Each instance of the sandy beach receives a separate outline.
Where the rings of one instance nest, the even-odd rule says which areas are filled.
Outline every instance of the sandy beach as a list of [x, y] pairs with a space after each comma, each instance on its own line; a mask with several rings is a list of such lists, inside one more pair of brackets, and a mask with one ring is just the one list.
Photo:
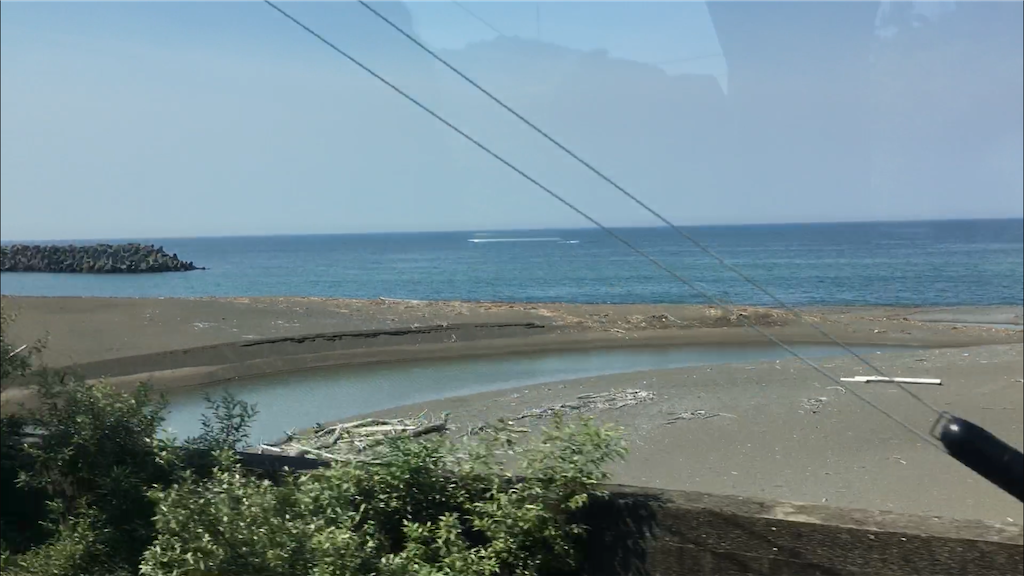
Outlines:
[[[590, 378], [421, 403], [368, 415], [389, 418], [448, 411], [453, 435], [500, 417], [536, 432], [549, 421], [545, 418], [519, 417], [531, 411], [576, 401], [583, 395], [627, 388], [653, 392], [654, 399], [640, 404], [592, 412], [598, 421], [623, 428], [630, 452], [626, 461], [613, 466], [613, 483], [828, 504], [836, 506], [984, 520], [1005, 524], [1022, 524], [1024, 505], [794, 358], [777, 362], [661, 370]], [[876, 355], [870, 361], [892, 376], [941, 377], [942, 386], [910, 386], [933, 406], [977, 423], [1019, 449], [1024, 445], [1022, 378], [1024, 350], [1017, 344]], [[927, 433], [935, 416], [892, 384], [858, 384], [856, 390], [916, 430]], [[872, 373], [851, 356], [822, 361], [823, 368], [845, 377]]]
[[[427, 348], [430, 355], [467, 354], [657, 344], [734, 344], [763, 343], [766, 338], [745, 327], [742, 320], [705, 305], [611, 305], [531, 304], [301, 298], [251, 298], [211, 299], [60, 298], [3, 296], [4, 310], [17, 316], [10, 335], [16, 341], [48, 340], [42, 359], [52, 366], [81, 366], [102, 361], [106, 373], [93, 375], [122, 376], [152, 372], [157, 364], [167, 370], [205, 365], [185, 356], [201, 356], [206, 365], [237, 363], [240, 348], [259, 343], [260, 359], [351, 352], [355, 355], [334, 357], [336, 364], [359, 361], [368, 349], [376, 350], [376, 361], [401, 360], [409, 355], [408, 347]], [[936, 347], [1021, 343], [1022, 307], [928, 308], [846, 308], [804, 309], [801, 314], [846, 344], [897, 344]], [[817, 330], [788, 312], [737, 306], [742, 318], [790, 344], [829, 342]], [[445, 329], [433, 342], [425, 332], [439, 328]], [[326, 345], [324, 336], [343, 334]], [[991, 327], [1004, 324], [1017, 330]]]
[[[932, 348], [1022, 343], [1022, 307], [948, 308], [849, 308], [805, 309], [798, 314], [774, 309], [738, 307], [730, 315], [710, 306], [680, 305], [602, 305], [408, 301], [391, 299], [359, 300], [309, 298], [149, 299], [3, 296], [4, 311], [17, 319], [9, 329], [12, 342], [46, 341], [41, 360], [52, 367], [72, 367], [85, 378], [104, 378], [116, 386], [131, 387], [143, 379], [158, 389], [176, 389], [274, 373], [351, 364], [641, 346], [766, 344], [766, 337], [745, 325], [750, 324], [788, 344], [830, 343], [820, 329], [847, 345], [902, 345]], [[2, 394], [5, 412], [26, 398], [15, 382]]]
[[[631, 387], [654, 393], [651, 402], [593, 413], [601, 421], [624, 427], [631, 456], [613, 469], [615, 483], [724, 493], [855, 507], [1019, 523], [1024, 515], [1021, 504], [795, 359], [618, 374], [438, 400], [380, 412], [378, 417], [449, 411], [454, 435], [499, 417], [514, 418], [526, 411], [573, 401], [581, 395]], [[51, 365], [83, 368], [86, 375], [125, 385], [148, 379], [159, 387], [178, 388], [249, 375], [355, 363], [632, 346], [763, 343], [764, 337], [743, 326], [742, 321], [703, 306], [525, 304], [293, 298], [163, 299], [4, 297], [4, 310], [18, 315], [10, 333], [14, 342], [48, 338], [43, 359]], [[883, 308], [807, 309], [802, 313], [847, 345], [901, 344], [930, 350], [876, 355], [870, 359], [889, 375], [942, 378], [943, 385], [914, 387], [931, 404], [977, 422], [1017, 447], [1024, 445], [1021, 375], [1024, 370], [1020, 307], [932, 309]], [[829, 340], [791, 313], [744, 307], [736, 312], [786, 343], [823, 343]], [[935, 415], [889, 384], [856, 384], [858, 390], [918, 431], [927, 431]], [[845, 377], [871, 373], [848, 355], [821, 361], [826, 370]], [[17, 387], [4, 391], [4, 410], [12, 409], [27, 397]], [[545, 418], [521, 418], [516, 424], [538, 430]]]

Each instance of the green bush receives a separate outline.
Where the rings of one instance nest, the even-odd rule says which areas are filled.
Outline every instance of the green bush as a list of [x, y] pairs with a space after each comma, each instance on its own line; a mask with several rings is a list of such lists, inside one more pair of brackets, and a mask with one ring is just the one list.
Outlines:
[[[28, 426], [28, 420], [16, 414], [0, 418], [0, 498], [3, 504], [0, 508], [0, 550], [5, 560], [8, 554], [24, 551], [52, 536], [51, 529], [39, 521], [46, 515], [46, 497], [44, 492], [18, 485], [20, 474], [32, 464], [24, 449], [23, 432]], [[11, 378], [24, 378], [32, 368], [32, 355], [38, 351], [38, 345], [28, 346], [16, 346], [8, 341], [8, 329], [14, 317], [5, 309], [1, 309], [0, 317], [0, 388], [6, 389]]]
[[14, 315], [8, 311], [0, 309], [0, 387], [6, 388], [10, 377], [24, 377], [32, 367], [32, 356], [40, 351], [43, 344], [41, 340], [30, 345], [16, 346], [8, 341], [8, 328], [14, 319]]
[[127, 394], [102, 384], [87, 383], [69, 374], [32, 366], [40, 346], [18, 347], [8, 341], [9, 314], [4, 313], [0, 339], [3, 378], [18, 377], [33, 390], [37, 406], [0, 419], [0, 493], [4, 502], [0, 512], [0, 540], [3, 550], [4, 571], [31, 574], [97, 574], [136, 573], [140, 558], [153, 539], [155, 507], [149, 493], [155, 487], [173, 485], [184, 470], [210, 471], [210, 449], [232, 448], [243, 440], [256, 409], [230, 396], [208, 402], [211, 411], [204, 416], [203, 433], [178, 445], [159, 439], [166, 402], [142, 386]]
[[[212, 413], [209, 422], [236, 422], [235, 428], [206, 428], [203, 435], [178, 445], [159, 437], [166, 400], [152, 396], [144, 384], [127, 394], [101, 383], [87, 383], [64, 374], [40, 370], [33, 376], [34, 390], [40, 406], [15, 417], [4, 417], [3, 465], [18, 477], [12, 485], [4, 483], [3, 540], [6, 549], [19, 552], [31, 548], [31, 553], [16, 558], [19, 572], [30, 574], [103, 574], [136, 572], [141, 556], [156, 536], [153, 520], [157, 510], [149, 493], [156, 487], [171, 487], [185, 474], [208, 471], [209, 449], [233, 448], [238, 441], [237, 430], [246, 430], [255, 410], [243, 402], [227, 397], [209, 402]], [[33, 430], [40, 441], [27, 444], [19, 441], [26, 429]], [[33, 506], [9, 509], [6, 502], [32, 502]], [[21, 529], [27, 527], [35, 528], [28, 538]]]
[[[445, 438], [392, 438], [372, 451], [364, 461], [342, 462], [312, 473], [286, 475], [271, 482], [241, 469], [233, 451], [245, 442], [256, 408], [230, 396], [210, 400], [200, 436], [177, 442], [159, 437], [166, 403], [141, 385], [130, 394], [41, 369], [33, 376], [40, 407], [16, 417], [4, 417], [3, 573], [59, 575], [357, 575], [478, 575], [570, 573], [577, 562], [584, 528], [571, 520], [607, 476], [602, 466], [626, 452], [619, 433], [584, 420], [572, 423], [555, 419], [551, 427], [526, 439], [503, 431], [460, 442]], [[27, 444], [21, 441], [25, 429], [36, 429], [44, 440]], [[8, 506], [13, 500], [34, 505]]]
[[[191, 476], [168, 489], [155, 491], [157, 538], [144, 556], [141, 572], [148, 575], [220, 574], [349, 576], [364, 575], [476, 575], [565, 573], [575, 567], [583, 527], [569, 522], [572, 512], [585, 505], [596, 484], [606, 479], [601, 465], [625, 452], [619, 435], [585, 420], [574, 425], [557, 420], [536, 439], [522, 444], [501, 434], [481, 443], [463, 444], [442, 439], [425, 441], [397, 437], [387, 442], [370, 462], [339, 463], [327, 469], [286, 479], [278, 485], [246, 475], [232, 458], [226, 456], [211, 478], [201, 480]], [[512, 458], [520, 478], [513, 480], [498, 460], [503, 454]]]

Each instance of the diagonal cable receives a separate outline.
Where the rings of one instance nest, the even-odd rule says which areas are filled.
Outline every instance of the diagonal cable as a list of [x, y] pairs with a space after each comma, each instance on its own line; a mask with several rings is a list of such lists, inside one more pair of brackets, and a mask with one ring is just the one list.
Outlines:
[[[371, 6], [364, 0], [357, 0], [361, 5], [457, 75], [578, 162], [672, 229], [699, 249], [768, 297], [779, 306], [810, 326], [820, 334], [853, 356], [878, 375], [885, 376], [882, 370], [847, 345], [831, 335], [819, 325], [808, 318], [796, 308], [790, 306], [774, 294], [727, 261], [704, 244], [674, 224], [661, 214], [597, 169], [505, 103], [497, 97]], [[941, 412], [923, 398], [900, 383], [895, 383], [900, 389], [937, 414]]]
[[[631, 243], [554, 191], [547, 187], [501, 156], [401, 89], [275, 4], [272, 0], [264, 0], [265, 3], [293, 23], [331, 49], [455, 132], [487, 154], [507, 167], [636, 253], [702, 296], [709, 302], [731, 315], [735, 315], [735, 311], [727, 305]], [[853, 388], [846, 386], [837, 378], [775, 337], [749, 322], [742, 316], [736, 316], [743, 324], [777, 345], [802, 362], [839, 386], [922, 440], [928, 445], [942, 451], [928, 436], [918, 431], [873, 402]]]
[[504, 37], [506, 35], [494, 26], [473, 11], [466, 7], [463, 3], [456, 0], [451, 0], [451, 2], [479, 22], [500, 36]]

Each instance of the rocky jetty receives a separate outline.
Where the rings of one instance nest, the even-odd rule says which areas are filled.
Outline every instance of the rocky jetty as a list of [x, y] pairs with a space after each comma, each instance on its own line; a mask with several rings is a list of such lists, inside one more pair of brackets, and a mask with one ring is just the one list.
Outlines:
[[1, 247], [0, 271], [5, 272], [91, 273], [141, 273], [180, 272], [202, 269], [190, 261], [183, 261], [175, 254], [168, 254], [162, 247], [130, 243], [126, 244], [99, 244], [86, 246], [28, 245], [20, 244]]

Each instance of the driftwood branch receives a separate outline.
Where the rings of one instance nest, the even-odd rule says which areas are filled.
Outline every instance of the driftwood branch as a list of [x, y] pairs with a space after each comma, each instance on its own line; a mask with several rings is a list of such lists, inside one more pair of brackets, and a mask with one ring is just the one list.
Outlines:
[[858, 376], [850, 378], [841, 378], [841, 381], [846, 382], [867, 383], [874, 382], [895, 383], [916, 384], [941, 385], [941, 379], [925, 378], [911, 378], [876, 376]]
[[25, 350], [28, 346], [29, 345], [25, 344], [16, 349], [7, 355], [6, 358], [7, 359], [13, 358], [16, 355]]
[[[448, 427], [448, 417], [446, 413], [441, 420], [426, 419], [425, 412], [412, 419], [391, 419], [373, 418], [339, 424], [320, 429], [307, 436], [302, 436], [291, 433], [287, 441], [277, 448], [274, 452], [307, 455], [337, 461], [351, 461], [370, 462], [370, 460], [357, 454], [382, 443], [389, 437], [402, 436], [414, 438], [445, 432]], [[261, 451], [269, 447], [260, 446]]]
[[597, 393], [587, 393], [579, 395], [576, 400], [528, 410], [509, 420], [514, 421], [530, 418], [544, 418], [551, 417], [557, 414], [571, 414], [622, 408], [654, 400], [655, 396], [653, 392], [635, 389], [628, 389]]

